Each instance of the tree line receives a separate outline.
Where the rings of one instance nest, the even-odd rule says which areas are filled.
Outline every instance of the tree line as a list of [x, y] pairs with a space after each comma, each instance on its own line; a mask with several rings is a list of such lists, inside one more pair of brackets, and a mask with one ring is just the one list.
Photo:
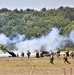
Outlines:
[[74, 30], [74, 8], [68, 7], [64, 7], [62, 6], [56, 9], [46, 9], [45, 7], [40, 10], [40, 11], [32, 9], [27, 8], [26, 10], [20, 9], [21, 10], [16, 9], [12, 10], [5, 8], [0, 9], [0, 33], [4, 33], [5, 34], [9, 37], [11, 38], [18, 35], [18, 33], [21, 34], [25, 34], [26, 38], [29, 39], [32, 37], [39, 37], [43, 35], [47, 34], [52, 27], [56, 27], [60, 30], [60, 34], [62, 35], [66, 35], [70, 33], [70, 31]]

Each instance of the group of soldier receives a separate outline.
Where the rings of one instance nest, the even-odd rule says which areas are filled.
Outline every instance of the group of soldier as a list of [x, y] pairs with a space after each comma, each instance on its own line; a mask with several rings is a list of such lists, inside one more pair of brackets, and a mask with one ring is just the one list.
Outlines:
[[[39, 50], [41, 51], [36, 50], [36, 58], [45, 57], [46, 56], [50, 58], [50, 63], [53, 64], [54, 64], [54, 58], [57, 57], [59, 58], [61, 55], [60, 56], [61, 51], [58, 47], [56, 52], [54, 52], [51, 50], [49, 54], [47, 51]], [[65, 64], [66, 62], [70, 64], [71, 64], [68, 60], [69, 56], [70, 58], [74, 58], [74, 51], [70, 52], [69, 51], [68, 49], [67, 51], [67, 47], [63, 55], [63, 60]], [[10, 52], [2, 46], [1, 45], [1, 49], [6, 51], [11, 55], [13, 56], [11, 57], [19, 57], [18, 52], [16, 55], [14, 52]], [[32, 53], [28, 50], [27, 49], [27, 54], [26, 54], [29, 60], [31, 54]], [[24, 57], [25, 56], [24, 52], [21, 52], [21, 57]]]
[[[36, 50], [35, 56], [36, 58], [45, 57], [43, 56], [47, 55], [46, 51], [39, 50], [41, 51]], [[30, 57], [31, 53], [28, 49], [26, 54], [29, 59]], [[21, 57], [25, 57], [25, 56], [24, 52], [21, 52]], [[17, 52], [16, 57], [20, 57], [19, 56]]]
[[[36, 56], [34, 57], [38, 58], [45, 57], [45, 56], [49, 57], [50, 63], [53, 64], [54, 64], [54, 61], [55, 57], [61, 58], [59, 57], [61, 57], [60, 53], [61, 55], [61, 51], [58, 47], [56, 52], [54, 52], [51, 50], [49, 54], [45, 51], [45, 52], [42, 50], [38, 51], [37, 49], [36, 52]], [[68, 63], [71, 64], [68, 60], [69, 56], [71, 58], [74, 58], [74, 52], [72, 51], [73, 52], [68, 52], [70, 51], [66, 49], [63, 55], [63, 61], [64, 63]], [[31, 53], [28, 49], [27, 54], [28, 60], [30, 57]], [[24, 52], [21, 52], [21, 56], [24, 57]]]
[[[43, 51], [41, 49], [40, 52], [37, 50], [36, 51], [36, 56], [34, 57], [38, 58], [43, 57]], [[31, 54], [31, 53], [28, 49], [26, 54], [29, 59]], [[24, 57], [25, 56], [24, 52], [21, 52], [21, 57]], [[16, 56], [19, 57], [18, 52]]]
[[[31, 53], [28, 49], [27, 54], [28, 60], [30, 57], [30, 55]], [[21, 52], [21, 57], [24, 57], [25, 56], [24, 52]], [[17, 57], [19, 57], [18, 52], [16, 56]]]
[[[70, 58], [74, 58], [74, 54], [73, 50], [70, 54], [69, 50], [66, 49], [65, 53], [63, 55], [63, 59], [64, 63], [68, 63], [71, 64], [68, 60], [69, 56]], [[50, 63], [54, 64], [53, 60], [54, 62], [54, 56], [57, 55], [55, 56], [60, 57], [60, 52], [61, 52], [59, 48], [58, 48], [56, 53], [55, 53], [51, 51], [50, 54]]]

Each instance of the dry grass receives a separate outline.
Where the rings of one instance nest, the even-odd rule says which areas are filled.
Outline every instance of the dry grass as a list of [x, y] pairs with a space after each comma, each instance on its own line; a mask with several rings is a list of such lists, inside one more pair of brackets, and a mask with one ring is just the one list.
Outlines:
[[71, 63], [72, 64], [65, 63], [67, 64], [64, 64], [62, 58], [55, 58], [54, 63], [54, 65], [50, 64], [49, 62], [49, 58], [29, 58], [31, 59], [23, 58], [19, 57], [21, 58], [15, 58], [9, 57], [11, 58], [5, 57], [3, 58], [2, 56], [0, 59], [0, 75], [30, 75], [31, 71], [35, 64], [35, 67], [32, 75], [64, 75], [64, 67], [65, 69], [66, 75], [71, 75], [70, 72], [71, 70], [70, 69], [72, 68], [72, 75], [74, 75], [74, 59], [69, 58], [69, 60]]

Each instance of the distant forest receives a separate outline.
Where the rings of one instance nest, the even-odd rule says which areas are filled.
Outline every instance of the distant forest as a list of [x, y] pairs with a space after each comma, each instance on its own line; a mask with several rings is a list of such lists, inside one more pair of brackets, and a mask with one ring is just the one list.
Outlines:
[[3, 33], [7, 36], [11, 38], [15, 36], [17, 36], [18, 32], [20, 34], [24, 34], [28, 40], [29, 39], [32, 37], [36, 37], [37, 38], [48, 33], [51, 28], [54, 27], [58, 28], [60, 30], [60, 34], [63, 35], [67, 35], [71, 32], [70, 31], [74, 30], [74, 8], [68, 7], [64, 7], [62, 6], [56, 9], [50, 9], [42, 8], [40, 11], [32, 9], [27, 8], [26, 10], [20, 9], [19, 11], [18, 9], [10, 10], [6, 8], [4, 8], [0, 9], [0, 33]]

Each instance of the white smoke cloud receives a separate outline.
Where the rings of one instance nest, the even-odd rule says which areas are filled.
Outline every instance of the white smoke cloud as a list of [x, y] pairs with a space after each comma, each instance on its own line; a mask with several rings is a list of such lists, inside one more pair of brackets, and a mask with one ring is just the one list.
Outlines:
[[69, 34], [69, 40], [73, 42], [74, 45], [74, 30], [70, 32], [72, 33]]
[[10, 43], [17, 43], [23, 41], [25, 37], [25, 35], [18, 34], [15, 38], [14, 36], [12, 40], [10, 40]]
[[0, 44], [4, 45], [8, 44], [10, 39], [4, 34], [0, 34]]
[[66, 43], [67, 40], [68, 42], [68, 40], [72, 42], [73, 42], [74, 45], [74, 31], [72, 31], [69, 35], [69, 37], [63, 36], [59, 34], [59, 30], [56, 28], [52, 28], [52, 30], [47, 34], [40, 37], [41, 38], [37, 38], [29, 39], [29, 40], [25, 38], [25, 35], [20, 35], [19, 33], [17, 37], [15, 37], [11, 40], [7, 37], [5, 36], [7, 35], [1, 34], [0, 35], [0, 44], [5, 44], [3, 45], [13, 43], [15, 46], [18, 52], [27, 52], [27, 50], [31, 51], [32, 52], [36, 52], [34, 51], [43, 49], [48, 51], [52, 50], [56, 50], [58, 48], [64, 47]]
[[[27, 50], [31, 50], [29, 51], [33, 52], [37, 50], [41, 50], [41, 48], [48, 51], [52, 50], [56, 50], [58, 48], [62, 47], [67, 43], [65, 41], [70, 39], [67, 37], [63, 37], [63, 36], [59, 34], [59, 30], [56, 28], [52, 28], [51, 32], [50, 32], [46, 35], [43, 36], [39, 38], [35, 38], [30, 40], [26, 40], [18, 43], [16, 43], [16, 48], [20, 51], [27, 52]], [[73, 35], [73, 34], [72, 33], [72, 35]]]
[[25, 35], [22, 35], [18, 34], [15, 38], [14, 36], [12, 40], [4, 34], [1, 33], [0, 36], [0, 44], [3, 45], [7, 45], [13, 43], [13, 44], [23, 41], [25, 37]]

